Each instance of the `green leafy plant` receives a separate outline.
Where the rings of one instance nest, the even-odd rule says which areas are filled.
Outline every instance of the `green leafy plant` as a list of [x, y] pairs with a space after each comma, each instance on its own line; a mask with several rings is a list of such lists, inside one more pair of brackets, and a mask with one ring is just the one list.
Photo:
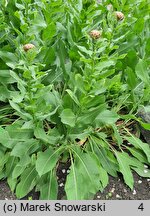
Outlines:
[[[148, 106], [150, 97], [150, 70], [149, 65], [150, 61], [149, 14], [150, 7], [147, 0], [131, 1], [94, 1], [78, 0], [74, 1], [70, 0], [49, 1], [43, 0], [16, 0], [6, 1], [2, 0], [0, 4], [1, 35], [0, 44], [1, 48], [0, 53], [0, 104], [0, 179], [6, 179], [12, 191], [16, 194], [17, 198], [21, 198], [27, 195], [33, 188], [40, 193], [40, 199], [57, 199], [58, 190], [57, 171], [60, 162], [66, 162], [70, 164], [70, 172], [67, 176], [65, 184], [66, 199], [92, 199], [97, 190], [103, 191], [109, 182], [109, 175], [116, 177], [121, 173], [126, 184], [132, 189], [134, 184], [132, 170], [144, 177], [150, 177], [150, 147], [145, 141], [140, 139], [140, 132], [138, 128], [138, 124], [150, 131], [150, 124], [144, 122], [136, 115], [141, 106]], [[124, 15], [118, 18], [115, 11], [122, 11]], [[113, 5], [108, 8], [108, 4]]]

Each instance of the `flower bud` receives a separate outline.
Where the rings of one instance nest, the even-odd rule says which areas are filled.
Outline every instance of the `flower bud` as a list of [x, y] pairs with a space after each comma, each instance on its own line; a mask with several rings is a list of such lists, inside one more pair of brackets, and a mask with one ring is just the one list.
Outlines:
[[32, 44], [25, 44], [23, 47], [24, 51], [26, 52], [31, 49], [32, 49], [36, 47]]
[[97, 30], [92, 30], [90, 33], [91, 38], [96, 39], [100, 38], [101, 34], [101, 32]]
[[123, 20], [124, 18], [124, 14], [122, 12], [116, 11], [115, 14], [117, 18], [117, 20]]

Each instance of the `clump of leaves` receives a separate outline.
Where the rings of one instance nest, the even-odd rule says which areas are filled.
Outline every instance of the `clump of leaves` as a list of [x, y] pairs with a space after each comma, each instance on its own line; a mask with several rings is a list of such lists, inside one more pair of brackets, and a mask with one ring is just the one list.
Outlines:
[[[34, 188], [40, 192], [40, 199], [57, 199], [58, 185], [56, 174], [57, 168], [61, 161], [70, 161], [70, 170], [65, 183], [65, 190], [67, 199], [91, 199], [98, 190], [103, 191], [109, 182], [109, 175], [117, 177], [118, 173], [122, 173], [125, 182], [132, 190], [134, 184], [132, 170], [144, 177], [150, 177], [150, 146], [140, 139], [140, 133], [137, 126], [137, 122], [150, 131], [150, 124], [143, 121], [135, 116], [139, 108], [149, 104], [150, 92], [149, 83], [150, 79], [148, 66], [150, 62], [149, 54], [150, 50], [149, 35], [150, 31], [149, 24], [149, 5], [147, 1], [141, 0], [136, 3], [132, 1], [114, 2], [111, 10], [107, 10], [110, 1], [99, 2], [95, 1], [40, 1], [30, 1], [14, 0], [12, 1], [1, 1], [0, 20], [1, 18], [0, 39], [1, 50], [0, 55], [0, 62], [1, 66], [0, 75], [0, 100], [2, 105], [0, 109], [0, 179], [7, 179], [10, 189], [15, 192], [18, 198], [22, 198]], [[122, 11], [125, 19], [117, 19], [114, 11]], [[32, 49], [24, 49], [25, 44], [32, 45]], [[96, 36], [90, 37], [92, 31], [96, 32]]]

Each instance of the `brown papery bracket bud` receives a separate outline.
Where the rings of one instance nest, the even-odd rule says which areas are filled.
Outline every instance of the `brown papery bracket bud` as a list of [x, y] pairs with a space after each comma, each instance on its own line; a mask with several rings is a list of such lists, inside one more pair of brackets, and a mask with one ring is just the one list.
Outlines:
[[88, 34], [90, 35], [92, 39], [99, 39], [101, 36], [101, 32], [97, 30], [93, 30]]
[[117, 18], [117, 20], [121, 20], [120, 21], [124, 19], [125, 18], [123, 13], [118, 11], [116, 11], [115, 14]]
[[25, 44], [23, 47], [24, 51], [26, 52], [31, 49], [32, 49], [36, 47], [32, 44]]

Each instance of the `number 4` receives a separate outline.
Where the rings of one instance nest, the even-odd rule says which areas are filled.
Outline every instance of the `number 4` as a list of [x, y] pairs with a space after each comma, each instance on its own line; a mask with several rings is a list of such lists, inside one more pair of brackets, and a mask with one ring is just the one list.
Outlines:
[[139, 210], [143, 211], [144, 209], [143, 203], [141, 203], [138, 208]]

